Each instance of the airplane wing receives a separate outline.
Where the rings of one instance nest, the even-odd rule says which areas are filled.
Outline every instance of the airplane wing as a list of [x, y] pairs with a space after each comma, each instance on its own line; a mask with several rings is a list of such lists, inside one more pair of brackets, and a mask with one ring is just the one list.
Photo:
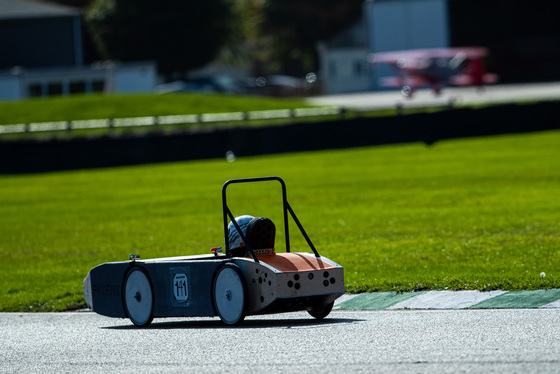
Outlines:
[[379, 79], [379, 84], [384, 87], [398, 87], [400, 88], [404, 86], [417, 87], [422, 87], [430, 84], [430, 81], [419, 76], [412, 76], [411, 75], [404, 77], [397, 76], [387, 77], [383, 77]]
[[452, 76], [449, 80], [449, 84], [457, 86], [480, 85], [498, 83], [498, 75], [491, 73], [487, 73], [482, 76], [482, 79], [475, 79], [472, 75], [468, 74], [460, 74]]
[[382, 63], [397, 64], [405, 61], [409, 62], [420, 61], [428, 59], [447, 58], [461, 57], [467, 59], [474, 59], [484, 57], [488, 55], [488, 50], [484, 47], [461, 47], [457, 48], [444, 48], [422, 49], [395, 51], [373, 53], [368, 56], [368, 61], [371, 63]]

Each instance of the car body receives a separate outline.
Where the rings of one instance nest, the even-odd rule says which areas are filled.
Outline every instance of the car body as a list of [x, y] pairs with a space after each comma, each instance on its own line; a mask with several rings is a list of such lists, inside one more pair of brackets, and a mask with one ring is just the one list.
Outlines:
[[[314, 317], [321, 319], [328, 315], [336, 299], [345, 293], [343, 267], [325, 257], [319, 255], [286, 199], [286, 188], [283, 180], [277, 177], [266, 177], [226, 181], [222, 190], [226, 254], [221, 254], [216, 250], [211, 254], [142, 260], [132, 255], [128, 261], [104, 263], [91, 269], [84, 281], [84, 297], [88, 305], [94, 312], [108, 317], [129, 318], [136, 326], [148, 326], [153, 318], [170, 317], [208, 317], [219, 316], [224, 323], [231, 325], [241, 323], [246, 315], [254, 315], [306, 310]], [[227, 205], [226, 194], [227, 185], [247, 182], [279, 181], [282, 185], [284, 214], [284, 226], [286, 238], [286, 253], [276, 253], [274, 248], [251, 248], [249, 239], [240, 234], [247, 250], [246, 256], [234, 256], [229, 247], [228, 236], [228, 217], [240, 233], [242, 233]], [[288, 214], [289, 212], [314, 253], [291, 253], [289, 247]]]

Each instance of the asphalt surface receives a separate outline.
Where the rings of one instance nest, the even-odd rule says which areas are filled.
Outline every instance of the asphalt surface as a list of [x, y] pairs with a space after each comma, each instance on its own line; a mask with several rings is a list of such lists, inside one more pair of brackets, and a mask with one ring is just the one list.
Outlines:
[[399, 91], [387, 91], [356, 93], [336, 95], [330, 95], [308, 98], [308, 102], [313, 105], [336, 106], [360, 110], [369, 110], [393, 108], [399, 106], [405, 108], [448, 105], [477, 104], [499, 104], [515, 102], [560, 99], [560, 83], [555, 81], [550, 83], [515, 84], [501, 85], [490, 85], [481, 90], [475, 87], [456, 87], [444, 88], [440, 96], [436, 96], [430, 89], [422, 89], [417, 91], [412, 98], [404, 98]]
[[72, 372], [119, 373], [124, 372], [151, 373], [155, 372], [232, 373], [256, 372], [307, 373], [388, 372], [432, 373], [437, 372], [558, 373], [560, 369], [560, 311], [556, 309], [524, 309], [520, 310], [496, 310], [364, 311], [360, 312], [334, 311], [323, 321], [312, 320], [306, 312], [250, 317], [239, 327], [225, 327], [217, 318], [201, 319], [158, 319], [147, 329], [137, 329], [127, 320], [106, 318], [90, 312], [49, 314], [9, 313], [0, 314], [0, 373]]

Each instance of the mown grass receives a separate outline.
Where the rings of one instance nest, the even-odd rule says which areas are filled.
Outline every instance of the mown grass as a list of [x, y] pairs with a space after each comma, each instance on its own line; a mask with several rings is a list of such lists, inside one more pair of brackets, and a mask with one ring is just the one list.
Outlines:
[[[288, 187], [288, 199], [320, 253], [344, 265], [346, 287], [349, 292], [439, 289], [517, 290], [560, 287], [560, 131], [444, 141], [429, 146], [412, 144], [243, 158], [229, 164], [225, 159], [118, 168], [0, 177], [0, 311], [37, 311], [62, 310], [83, 307], [82, 280], [91, 267], [103, 262], [126, 260], [131, 252], [146, 258], [203, 253], [223, 243], [221, 188], [227, 179], [272, 175], [284, 177]], [[267, 182], [254, 185], [234, 185], [227, 191], [233, 214], [263, 215], [272, 218], [282, 232], [278, 185]], [[293, 251], [308, 250], [294, 225], [290, 225]], [[284, 239], [279, 232], [276, 248], [282, 248]]]
[[39, 122], [81, 120], [137, 117], [232, 112], [277, 109], [290, 109], [307, 107], [303, 101], [298, 99], [291, 99], [226, 95], [185, 93], [181, 94], [158, 95], [150, 94], [124, 95], [103, 95], [99, 94], [87, 95], [75, 95], [68, 97], [60, 97], [42, 98], [9, 102], [0, 102], [0, 124], [13, 124]]
[[[75, 95], [67, 97], [52, 97], [10, 102], [0, 102], [0, 124], [23, 124], [47, 122], [61, 122], [97, 119], [109, 119], [197, 114], [257, 111], [261, 110], [294, 109], [310, 107], [302, 98], [277, 98], [269, 97], [184, 93], [165, 95], [144, 94], [130, 95]], [[436, 107], [399, 109], [395, 108], [369, 111], [357, 110], [346, 110], [339, 115], [328, 115], [299, 118], [257, 119], [223, 122], [197, 122], [182, 124], [163, 124], [147, 126], [106, 127], [90, 129], [81, 129], [49, 131], [40, 131], [0, 134], [0, 140], [18, 140], [25, 139], [48, 140], [53, 138], [62, 139], [77, 137], [92, 137], [110, 134], [115, 135], [141, 134], [149, 132], [172, 133], [189, 129], [234, 126], [265, 126], [284, 125], [288, 121], [303, 121], [307, 122], [337, 120], [344, 118], [392, 116], [400, 114], [426, 113], [450, 109], [445, 106]]]

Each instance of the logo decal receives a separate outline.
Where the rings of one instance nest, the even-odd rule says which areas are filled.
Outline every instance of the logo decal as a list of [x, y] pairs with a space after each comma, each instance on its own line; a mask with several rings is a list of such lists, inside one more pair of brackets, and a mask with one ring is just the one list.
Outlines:
[[174, 296], [177, 301], [181, 302], [185, 302], [188, 298], [188, 279], [185, 273], [180, 273], [174, 275], [173, 282]]

